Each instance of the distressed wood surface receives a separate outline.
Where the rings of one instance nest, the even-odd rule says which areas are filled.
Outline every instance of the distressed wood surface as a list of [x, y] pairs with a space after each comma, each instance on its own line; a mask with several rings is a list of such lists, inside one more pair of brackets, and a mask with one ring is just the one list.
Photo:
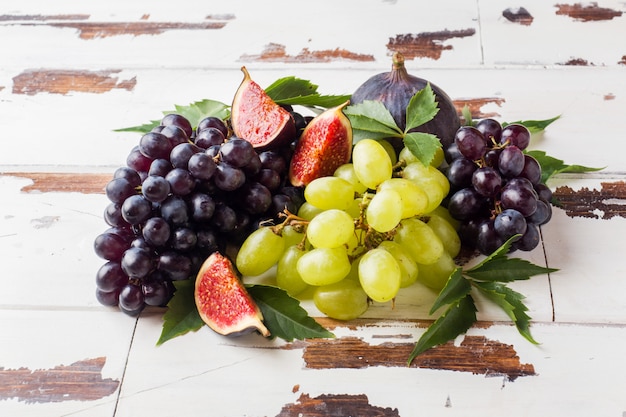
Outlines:
[[[423, 6], [407, 0], [321, 1], [304, 6], [283, 0], [273, 2], [180, 0], [175, 6], [143, 1], [76, 2], [72, 1], [7, 0], [0, 7], [0, 256], [3, 272], [0, 277], [0, 416], [255, 416], [320, 416], [513, 415], [621, 416], [625, 415], [626, 277], [626, 139], [622, 120], [626, 104], [626, 6], [620, 1], [552, 3], [536, 0], [507, 4], [494, 0], [444, 0]], [[435, 317], [427, 314], [436, 294], [418, 285], [398, 297], [394, 307], [377, 303], [360, 319], [345, 323], [327, 319], [307, 300], [302, 304], [318, 321], [336, 333], [336, 339], [284, 342], [249, 335], [238, 339], [222, 338], [206, 328], [156, 347], [164, 311], [152, 307], [136, 319], [99, 305], [94, 296], [96, 271], [102, 263], [93, 252], [93, 238], [107, 227], [101, 217], [107, 201], [102, 189], [138, 139], [139, 135], [115, 130], [161, 118], [162, 111], [208, 98], [229, 104], [241, 79], [244, 64], [263, 87], [288, 74], [313, 81], [323, 94], [349, 94], [371, 75], [389, 70], [392, 51], [404, 52], [409, 72], [429, 80], [446, 90], [459, 110], [467, 106], [474, 118], [493, 117], [503, 121], [561, 117], [542, 134], [534, 136], [531, 146], [570, 163], [606, 168], [597, 173], [557, 175], [549, 184], [560, 204], [542, 230], [542, 245], [523, 258], [560, 271], [511, 285], [526, 296], [537, 346], [524, 341], [506, 315], [478, 297], [479, 321], [467, 334], [422, 355], [410, 367], [404, 363], [413, 345]]]

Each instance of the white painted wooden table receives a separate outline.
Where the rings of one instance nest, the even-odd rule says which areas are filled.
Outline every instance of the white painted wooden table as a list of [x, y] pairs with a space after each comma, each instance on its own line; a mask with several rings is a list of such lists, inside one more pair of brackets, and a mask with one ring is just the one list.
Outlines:
[[[536, 0], [507, 4], [495, 0], [430, 2], [427, 7], [407, 0], [319, 1], [305, 5], [287, 1], [261, 2], [244, 1], [104, 2], [5, 0], [0, 8], [0, 416], [255, 416], [516, 416], [626, 416], [626, 210], [626, 128], [626, 5], [620, 1], [554, 4]], [[409, 71], [442, 86], [460, 107], [468, 103], [476, 118], [492, 116], [504, 121], [562, 116], [531, 144], [569, 163], [607, 167], [596, 174], [561, 175], [548, 183], [557, 194], [574, 199], [565, 209], [555, 209], [552, 221], [542, 229], [542, 245], [524, 257], [560, 271], [515, 284], [515, 289], [526, 295], [538, 347], [526, 342], [500, 312], [481, 305], [480, 323], [452, 344], [433, 349], [440, 359], [404, 366], [406, 354], [432, 318], [427, 313], [435, 295], [420, 287], [399, 298], [393, 311], [388, 306], [372, 308], [362, 320], [333, 327], [337, 339], [286, 344], [252, 335], [237, 339], [222, 338], [206, 328], [155, 347], [161, 328], [162, 309], [146, 310], [137, 320], [97, 304], [94, 277], [102, 262], [93, 252], [93, 238], [105, 228], [102, 213], [107, 201], [101, 188], [137, 142], [138, 135], [112, 131], [158, 118], [162, 111], [208, 97], [229, 103], [242, 77], [239, 68], [245, 64], [262, 87], [287, 74], [313, 81], [323, 94], [349, 94], [372, 74], [389, 70], [391, 50], [404, 50]], [[320, 362], [330, 352], [334, 362]], [[310, 306], [310, 314], [323, 320]]]

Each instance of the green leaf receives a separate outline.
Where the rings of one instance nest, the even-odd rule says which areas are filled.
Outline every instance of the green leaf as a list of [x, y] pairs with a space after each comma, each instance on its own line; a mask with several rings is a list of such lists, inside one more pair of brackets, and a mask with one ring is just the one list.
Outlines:
[[520, 334], [529, 341], [534, 344], [539, 344], [532, 336], [530, 332], [530, 317], [525, 313], [528, 309], [522, 301], [525, 297], [521, 294], [509, 288], [503, 284], [494, 282], [482, 282], [476, 283], [476, 287], [488, 298], [503, 309], [515, 324]]
[[413, 360], [420, 354], [433, 347], [447, 342], [466, 332], [476, 321], [476, 309], [473, 298], [468, 294], [449, 306], [445, 313], [434, 322], [419, 339], [409, 357], [407, 364], [410, 365]]
[[469, 281], [462, 276], [462, 268], [458, 267], [451, 274], [446, 284], [433, 304], [429, 313], [432, 314], [443, 305], [454, 303], [468, 294], [471, 290], [471, 285]]
[[596, 168], [579, 165], [566, 165], [563, 160], [558, 159], [551, 156], [547, 155], [545, 151], [537, 150], [524, 151], [525, 153], [535, 158], [540, 164], [542, 171], [542, 182], [544, 183], [552, 176], [559, 173], [578, 173], [599, 171], [605, 168]]
[[349, 100], [350, 95], [320, 95], [317, 91], [318, 86], [307, 80], [300, 79], [292, 76], [288, 76], [277, 80], [264, 90], [276, 103], [286, 105], [300, 105], [310, 107], [320, 107], [327, 108], [339, 106]]
[[[218, 117], [223, 120], [227, 119], [230, 115], [230, 106], [217, 101], [205, 99], [205, 100], [198, 101], [186, 106], [176, 105], [174, 110], [165, 111], [161, 112], [165, 115], [173, 113], [178, 113], [185, 117], [190, 121], [191, 125], [195, 128], [203, 118], [211, 116]], [[117, 132], [128, 132], [147, 133], [160, 124], [160, 120], [154, 120], [144, 124], [136, 126], [113, 130]]]
[[295, 339], [302, 340], [308, 338], [323, 338], [334, 337], [334, 334], [330, 332], [323, 327], [312, 318], [308, 314], [300, 305], [299, 301], [288, 295], [284, 290], [274, 287], [262, 285], [254, 285], [246, 288], [261, 310], [264, 318], [264, 322], [273, 337], [278, 337], [290, 342]]
[[361, 103], [347, 106], [343, 111], [349, 118], [353, 128], [374, 131], [382, 131], [385, 127], [389, 131], [399, 133], [401, 136], [402, 132], [389, 111], [382, 102], [374, 100], [366, 100]]
[[528, 128], [531, 133], [538, 133], [544, 130], [549, 125], [560, 118], [560, 115], [549, 119], [541, 120], [522, 120], [514, 122], [506, 123], [502, 123], [503, 128], [504, 127], [510, 124], [515, 124], [513, 123], [521, 124]]
[[196, 331], [201, 328], [204, 324], [198, 313], [194, 298], [194, 282], [191, 280], [173, 281], [176, 288], [174, 295], [170, 300], [168, 304], [168, 308], [163, 317], [164, 320], [160, 337], [156, 344], [160, 345], [169, 340], [176, 337], [187, 333], [190, 331]]
[[463, 108], [461, 113], [464, 120], [466, 126], [474, 126], [475, 124], [473, 120], [473, 115], [472, 117], [471, 111], [468, 105], [466, 104]]
[[359, 130], [363, 132], [366, 132], [371, 135], [385, 135], [382, 137], [401, 137], [401, 132], [381, 123], [375, 119], [360, 115], [348, 115], [353, 130]]
[[483, 260], [479, 263], [473, 267], [467, 270], [470, 271], [475, 270], [480, 268], [487, 263], [491, 262], [493, 259], [505, 257], [507, 253], [508, 253], [513, 242], [522, 235], [515, 235], [509, 239], [502, 245]]
[[406, 111], [406, 124], [405, 133], [433, 119], [439, 110], [437, 103], [435, 99], [435, 95], [429, 83], [424, 88], [415, 93], [409, 102]]
[[430, 165], [438, 149], [442, 147], [440, 140], [435, 135], [427, 133], [417, 132], [411, 132], [404, 135], [404, 144], [411, 152], [415, 156], [426, 166]]
[[517, 258], [496, 257], [487, 262], [482, 264], [480, 267], [472, 268], [466, 271], [465, 274], [478, 281], [491, 281], [508, 282], [518, 280], [526, 280], [533, 276], [557, 271], [557, 269], [543, 267], [533, 264], [529, 261]]

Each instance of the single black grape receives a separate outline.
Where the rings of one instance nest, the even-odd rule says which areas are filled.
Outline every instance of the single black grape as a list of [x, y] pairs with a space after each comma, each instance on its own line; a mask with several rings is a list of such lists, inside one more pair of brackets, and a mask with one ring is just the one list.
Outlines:
[[197, 240], [197, 235], [191, 228], [187, 227], [179, 227], [173, 230], [169, 243], [171, 248], [175, 250], [180, 252], [184, 252], [192, 250], [196, 246]]
[[270, 190], [262, 184], [256, 182], [252, 182], [241, 188], [242, 190], [240, 200], [245, 210], [253, 214], [260, 214], [266, 212], [270, 207], [272, 203], [272, 194]]
[[129, 315], [134, 316], [138, 315], [142, 311], [145, 306], [143, 293], [140, 286], [135, 284], [127, 283], [121, 291], [119, 295], [119, 306], [120, 310]]
[[288, 167], [286, 159], [277, 151], [270, 150], [268, 151], [264, 151], [259, 154], [259, 157], [261, 161], [262, 167], [266, 169], [270, 169], [280, 174], [286, 173]]
[[496, 232], [493, 220], [489, 219], [480, 223], [477, 230], [476, 247], [482, 254], [487, 255], [491, 254], [497, 249], [504, 244], [506, 240], [504, 239]]
[[496, 120], [491, 118], [487, 118], [481, 120], [476, 123], [476, 128], [483, 134], [484, 138], [490, 142], [499, 144], [502, 132], [502, 127], [500, 123]]
[[224, 122], [220, 118], [213, 116], [209, 116], [199, 121], [197, 128], [198, 133], [207, 128], [217, 128], [222, 133], [223, 137], [228, 137], [228, 128]]
[[263, 185], [269, 190], [273, 192], [279, 189], [282, 183], [282, 179], [280, 175], [276, 171], [266, 168], [262, 168], [259, 172], [255, 177], [255, 180], [259, 183]]
[[189, 214], [188, 210], [187, 205], [181, 197], [172, 195], [165, 200], [161, 203], [160, 207], [160, 211], [162, 218], [172, 225], [179, 225], [187, 223], [189, 219]]
[[142, 193], [146, 200], [155, 203], [159, 203], [165, 200], [168, 196], [170, 192], [170, 184], [164, 177], [153, 175], [148, 175], [142, 184]]
[[521, 186], [513, 185], [509, 182], [503, 189], [500, 198], [501, 206], [505, 209], [513, 209], [518, 211], [525, 217], [532, 215], [535, 211], [537, 207], [537, 198], [535, 193], [534, 195], [534, 190]]
[[525, 233], [519, 240], [514, 243], [514, 248], [524, 251], [530, 251], [537, 247], [540, 241], [540, 235], [539, 228], [536, 224], [532, 223], [527, 223], [527, 228]]
[[192, 219], [197, 222], [206, 222], [210, 220], [215, 210], [215, 201], [210, 195], [206, 193], [196, 192], [191, 195], [188, 200], [189, 208], [191, 215]]
[[256, 153], [251, 143], [245, 140], [239, 138], [231, 137], [228, 141], [221, 146], [220, 153], [221, 160], [236, 168], [241, 168], [247, 165], [251, 159]]
[[214, 213], [211, 219], [211, 224], [219, 231], [225, 233], [232, 232], [235, 228], [237, 224], [237, 213], [230, 206], [220, 203], [216, 205]]
[[465, 220], [470, 219], [478, 214], [482, 209], [484, 200], [482, 196], [480, 196], [476, 190], [468, 187], [455, 192], [450, 198], [447, 207], [449, 212], [452, 217], [458, 220]]
[[493, 197], [500, 191], [502, 184], [502, 179], [498, 171], [491, 167], [480, 167], [472, 174], [472, 185], [479, 194], [486, 197]]
[[164, 126], [173, 125], [180, 127], [184, 131], [189, 139], [193, 133], [193, 129], [188, 119], [181, 115], [173, 113], [164, 116], [162, 119], [160, 124]]
[[121, 210], [121, 215], [125, 221], [132, 225], [140, 224], [150, 217], [152, 210], [152, 204], [142, 195], [134, 195], [129, 197], [122, 203]]
[[198, 131], [194, 139], [194, 143], [201, 148], [206, 149], [212, 146], [217, 145], [221, 145], [225, 140], [225, 136], [222, 131], [215, 127], [208, 127]]
[[519, 124], [511, 124], [503, 128], [502, 131], [500, 141], [501, 144], [508, 144], [513, 145], [517, 147], [521, 150], [525, 150], [528, 146], [530, 142], [531, 135], [529, 130], [523, 125]]
[[104, 215], [103, 216], [106, 223], [111, 226], [116, 227], [124, 227], [129, 225], [123, 218], [121, 214], [121, 205], [111, 202], [106, 207], [104, 211]]
[[502, 239], [507, 240], [516, 235], [522, 235], [526, 232], [527, 224], [525, 217], [517, 210], [509, 209], [505, 209], [496, 216], [494, 220], [494, 229]]
[[460, 153], [468, 159], [473, 160], [478, 160], [483, 157], [488, 148], [488, 144], [480, 131], [474, 127], [470, 126], [464, 126], [459, 128], [455, 136], [455, 143], [457, 146]]
[[172, 250], [171, 251], [167, 251], [161, 254], [158, 259], [158, 270], [166, 273], [171, 280], [183, 280], [188, 279], [191, 275], [192, 267], [192, 263], [189, 257]]
[[472, 177], [474, 173], [479, 167], [472, 161], [462, 156], [451, 162], [447, 169], [446, 175], [450, 184], [458, 188], [464, 188], [472, 185]]
[[94, 250], [97, 256], [106, 260], [119, 261], [121, 258], [125, 250], [129, 248], [130, 244], [128, 240], [117, 234], [109, 232], [104, 232], [96, 237], [94, 241]]
[[218, 163], [216, 172], [214, 173], [213, 180], [216, 186], [223, 191], [233, 191], [239, 188], [245, 183], [246, 177], [245, 173], [240, 169], [233, 166], [225, 162]]
[[506, 177], [516, 177], [521, 174], [525, 163], [524, 153], [516, 145], [509, 145], [500, 151], [498, 162], [498, 168], [501, 174]]
[[548, 223], [552, 216], [552, 208], [550, 204], [541, 199], [537, 200], [537, 207], [535, 211], [532, 215], [527, 218], [528, 222], [530, 222], [538, 225], [542, 225]]
[[161, 133], [152, 132], [148, 132], [141, 137], [139, 144], [139, 149], [142, 154], [147, 157], [153, 159], [167, 158], [172, 150], [172, 146], [168, 138]]
[[138, 193], [135, 188], [126, 178], [114, 178], [106, 184], [105, 189], [105, 193], [108, 199], [112, 202], [117, 204], [121, 204], [129, 197]]
[[123, 271], [119, 262], [108, 261], [99, 268], [96, 275], [96, 285], [98, 289], [104, 292], [119, 291], [127, 283], [129, 278]]
[[526, 178], [533, 184], [540, 184], [542, 177], [542, 172], [541, 167], [538, 161], [530, 155], [526, 154], [524, 156], [524, 166], [519, 176]]
[[153, 255], [146, 250], [135, 247], [129, 247], [124, 253], [120, 262], [121, 267], [125, 274], [130, 278], [142, 278], [148, 275], [154, 267], [154, 262]]
[[119, 167], [114, 171], [113, 178], [124, 178], [134, 187], [138, 187], [141, 183], [141, 178], [137, 171], [129, 167]]
[[166, 126], [160, 126], [163, 128], [158, 132], [168, 138], [172, 150], [176, 146], [183, 143], [187, 143], [190, 139], [183, 129], [175, 125], [168, 125]]
[[170, 162], [168, 156], [168, 159], [156, 159], [152, 162], [148, 171], [148, 176], [153, 175], [163, 177], [170, 171], [173, 167]]
[[139, 146], [134, 147], [127, 157], [126, 162], [127, 166], [133, 169], [138, 172], [147, 172], [149, 169], [153, 159], [143, 155], [139, 149]]
[[142, 236], [148, 244], [154, 247], [160, 247], [165, 245], [170, 238], [171, 230], [169, 223], [161, 217], [152, 217], [146, 221], [142, 229]]
[[186, 169], [180, 168], [174, 168], [165, 176], [165, 180], [169, 183], [171, 192], [176, 195], [180, 196], [184, 196], [190, 194], [193, 190], [195, 186], [195, 182], [194, 178], [190, 172]]
[[173, 148], [170, 154], [170, 162], [174, 168], [187, 169], [189, 161], [192, 155], [203, 151], [203, 149], [191, 143], [182, 143]]

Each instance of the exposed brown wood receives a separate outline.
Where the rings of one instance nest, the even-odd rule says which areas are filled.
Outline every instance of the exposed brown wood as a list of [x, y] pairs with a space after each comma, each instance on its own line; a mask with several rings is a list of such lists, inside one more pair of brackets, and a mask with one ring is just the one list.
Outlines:
[[112, 179], [112, 173], [108, 174], [88, 173], [39, 173], [17, 172], [15, 173], [0, 173], [3, 176], [11, 176], [31, 179], [33, 183], [22, 188], [22, 192], [76, 192], [90, 194], [103, 194], [105, 185]]
[[226, 22], [218, 21], [213, 21], [197, 23], [181, 22], [154, 22], [141, 21], [137, 22], [55, 22], [48, 25], [60, 28], [72, 28], [78, 30], [80, 39], [85, 39], [104, 38], [113, 36], [128, 35], [136, 36], [145, 35], [157, 35], [172, 30], [207, 30], [222, 29], [226, 24]]
[[391, 52], [400, 52], [404, 55], [406, 59], [423, 58], [430, 58], [436, 60], [440, 58], [443, 51], [453, 49], [452, 45], [445, 45], [444, 42], [453, 38], [461, 38], [475, 35], [475, 29], [471, 28], [470, 29], [454, 30], [446, 30], [434, 32], [426, 32], [415, 34], [402, 34], [398, 35], [394, 38], [390, 38], [386, 46]]
[[593, 65], [593, 64], [586, 60], [581, 58], [573, 58], [559, 65], [579, 66], [588, 66]]
[[[457, 347], [451, 342], [435, 347], [419, 355], [409, 366], [413, 367], [468, 372], [487, 375], [504, 375], [511, 381], [520, 376], [536, 375], [532, 364], [521, 364], [513, 346], [479, 336], [465, 336], [464, 341]], [[316, 339], [308, 341], [304, 350], [303, 357], [308, 368], [317, 369], [349, 368], [354, 369], [365, 368], [374, 366], [397, 367], [406, 367], [408, 358], [414, 347], [414, 343], [403, 343], [385, 342], [380, 344], [372, 345], [357, 337], [344, 337], [335, 339]]]
[[75, 362], [69, 365], [60, 365], [50, 369], [31, 370], [27, 368], [11, 369], [0, 368], [0, 400], [16, 399], [28, 403], [41, 403], [71, 401], [93, 401], [111, 395], [116, 391], [119, 385], [119, 381], [108, 378], [102, 379], [102, 369], [106, 361], [105, 357], [87, 359]]
[[615, 182], [602, 182], [600, 190], [584, 188], [576, 191], [568, 186], [557, 187], [553, 194], [559, 205], [566, 213], [569, 217], [580, 217], [604, 219], [610, 219], [614, 217], [626, 217], [626, 182], [622, 181]]
[[314, 417], [343, 416], [376, 417], [400, 417], [397, 409], [379, 407], [369, 404], [369, 398], [364, 394], [357, 395], [341, 394], [323, 394], [316, 397], [311, 397], [307, 394], [301, 394], [296, 403], [285, 405], [276, 417], [301, 417], [299, 416]]
[[486, 112], [481, 109], [488, 104], [495, 104], [500, 108], [505, 101], [507, 101], [503, 98], [499, 97], [486, 97], [482, 98], [478, 98], [458, 99], [453, 100], [455, 106], [460, 114], [465, 106], [467, 106], [471, 114], [473, 119], [479, 119], [491, 117], [498, 117], [500, 113], [494, 112]]
[[527, 26], [531, 25], [533, 21], [533, 16], [529, 13], [527, 9], [523, 7], [517, 8], [508, 8], [503, 11], [502, 15], [508, 20], [514, 23], [518, 23]]
[[613, 100], [617, 97], [612, 93], [609, 93], [604, 95], [604, 100], [609, 101], [609, 100]]
[[626, 55], [623, 55], [620, 61], [618, 61], [618, 64], [622, 65], [626, 65]]
[[38, 14], [34, 15], [0, 15], [0, 22], [4, 22], [37, 21], [62, 20], [62, 21], [73, 20], [85, 20], [89, 19], [90, 15], [86, 14], [71, 14], [45, 15]]
[[132, 91], [136, 84], [136, 77], [125, 80], [119, 80], [114, 74], [119, 73], [121, 70], [94, 71], [79, 70], [38, 69], [40, 70], [27, 70], [13, 78], [13, 94], [19, 94], [32, 95], [43, 93], [59, 94], [64, 95], [70, 92], [102, 93], [110, 91], [114, 89], [121, 89]]
[[565, 15], [577, 20], [585, 22], [589, 21], [610, 20], [616, 17], [620, 17], [623, 13], [620, 11], [598, 6], [598, 2], [591, 2], [589, 3], [563, 4], [556, 4], [557, 9], [556, 14], [559, 15]]
[[365, 62], [370, 61], [374, 61], [374, 57], [370, 55], [355, 53], [344, 49], [338, 48], [330, 50], [324, 50], [312, 51], [307, 48], [303, 48], [298, 54], [294, 55], [287, 54], [285, 45], [269, 43], [260, 54], [245, 54], [240, 57], [240, 60], [250, 62], [254, 61], [273, 62], [280, 62], [293, 63], [330, 62], [338, 60], [345, 60]]

